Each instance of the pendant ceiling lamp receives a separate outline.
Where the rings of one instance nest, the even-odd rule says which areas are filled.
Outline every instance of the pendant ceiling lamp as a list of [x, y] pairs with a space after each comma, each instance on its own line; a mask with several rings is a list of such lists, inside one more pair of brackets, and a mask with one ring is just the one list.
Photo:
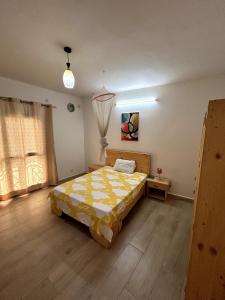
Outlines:
[[64, 51], [66, 52], [67, 56], [67, 62], [66, 64], [67, 68], [64, 72], [63, 77], [63, 81], [65, 88], [72, 89], [74, 88], [75, 83], [75, 79], [73, 74], [71, 70], [70, 71], [70, 66], [69, 55], [72, 51], [73, 50], [69, 47], [64, 47]]
[[97, 93], [93, 95], [91, 99], [92, 101], [95, 100], [101, 102], [107, 101], [113, 99], [116, 95], [115, 93], [111, 92], [110, 92], [105, 88], [104, 79], [105, 71], [102, 71], [103, 75], [103, 86]]

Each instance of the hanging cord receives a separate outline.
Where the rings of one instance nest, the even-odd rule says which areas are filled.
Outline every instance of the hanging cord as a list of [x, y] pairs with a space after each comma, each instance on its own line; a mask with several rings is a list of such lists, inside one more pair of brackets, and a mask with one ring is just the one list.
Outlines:
[[67, 69], [70, 70], [70, 66], [69, 55], [67, 51], [67, 61], [66, 66], [67, 64]]
[[102, 102], [102, 101], [106, 101], [110, 100], [115, 97], [116, 94], [108, 91], [105, 87], [105, 75], [106, 71], [104, 70], [102, 70], [102, 85], [103, 85], [102, 87], [96, 95], [94, 94], [91, 98], [92, 101], [94, 101], [94, 100]]
[[105, 75], [106, 71], [104, 70], [102, 70], [102, 80], [103, 88], [105, 88]]

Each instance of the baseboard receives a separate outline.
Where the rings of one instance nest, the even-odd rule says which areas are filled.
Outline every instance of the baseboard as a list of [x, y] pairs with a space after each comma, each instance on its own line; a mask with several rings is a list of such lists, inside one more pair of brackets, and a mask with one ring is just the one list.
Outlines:
[[192, 203], [194, 202], [194, 199], [192, 198], [180, 195], [171, 193], [168, 193], [168, 198], [172, 198], [176, 200], [186, 201]]
[[87, 173], [85, 172], [75, 175], [62, 179], [58, 181], [58, 184], [62, 184], [66, 182], [74, 179], [84, 175]]

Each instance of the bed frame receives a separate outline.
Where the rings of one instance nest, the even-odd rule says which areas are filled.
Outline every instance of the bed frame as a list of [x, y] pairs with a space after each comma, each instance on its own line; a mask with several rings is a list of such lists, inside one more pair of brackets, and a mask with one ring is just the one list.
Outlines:
[[150, 173], [150, 168], [151, 164], [150, 154], [141, 152], [137, 152], [120, 150], [111, 149], [107, 149], [106, 152], [106, 163], [104, 163], [108, 166], [114, 166], [116, 159], [120, 159], [133, 160], [136, 162], [136, 167], [135, 171], [147, 174], [148, 176]]
[[[150, 154], [146, 153], [139, 152], [135, 152], [119, 150], [111, 149], [107, 149], [106, 152], [106, 163], [104, 163], [108, 166], [114, 166], [116, 159], [121, 158], [119, 159], [135, 160], [136, 164], [136, 169], [135, 171], [147, 174], [148, 176], [150, 173], [151, 159]], [[105, 236], [100, 235], [94, 230], [90, 227], [89, 230], [92, 237], [99, 243], [106, 248], [110, 248], [111, 245], [118, 235], [122, 228], [122, 223], [123, 219], [127, 216], [130, 211], [135, 205], [140, 198], [144, 195], [145, 195], [146, 189], [146, 184], [144, 184], [144, 185], [136, 196], [135, 200], [132, 202], [130, 206], [128, 206], [124, 212], [122, 212], [118, 219], [111, 228], [113, 232], [113, 237], [111, 243], [107, 240], [103, 237]]]
[[[147, 174], [148, 176], [150, 173], [150, 165], [151, 159], [150, 154], [138, 152], [124, 151], [120, 150], [108, 149], [106, 151], [106, 165], [110, 166], [114, 166], [116, 159], [121, 158], [119, 159], [135, 160], [136, 164], [136, 169], [135, 171]], [[145, 195], [146, 189], [146, 182], [137, 194], [134, 200], [121, 214], [111, 228], [113, 235], [111, 243], [102, 235], [97, 232], [90, 226], [89, 229], [90, 233], [94, 240], [95, 240], [99, 243], [106, 248], [110, 248], [111, 245], [121, 230], [122, 226], [122, 221], [128, 214], [142, 196]], [[52, 207], [52, 212], [58, 216], [62, 216], [62, 211], [59, 209], [53, 209]]]

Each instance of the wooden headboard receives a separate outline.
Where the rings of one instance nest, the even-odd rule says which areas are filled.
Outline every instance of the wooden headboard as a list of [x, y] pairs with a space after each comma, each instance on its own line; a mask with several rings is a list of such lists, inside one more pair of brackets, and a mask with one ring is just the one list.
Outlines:
[[135, 171], [147, 174], [148, 176], [150, 173], [151, 159], [150, 154], [146, 153], [120, 150], [111, 149], [107, 149], [106, 152], [106, 165], [110, 166], [114, 166], [116, 159], [121, 158], [119, 159], [134, 160], [136, 163], [136, 169]]

